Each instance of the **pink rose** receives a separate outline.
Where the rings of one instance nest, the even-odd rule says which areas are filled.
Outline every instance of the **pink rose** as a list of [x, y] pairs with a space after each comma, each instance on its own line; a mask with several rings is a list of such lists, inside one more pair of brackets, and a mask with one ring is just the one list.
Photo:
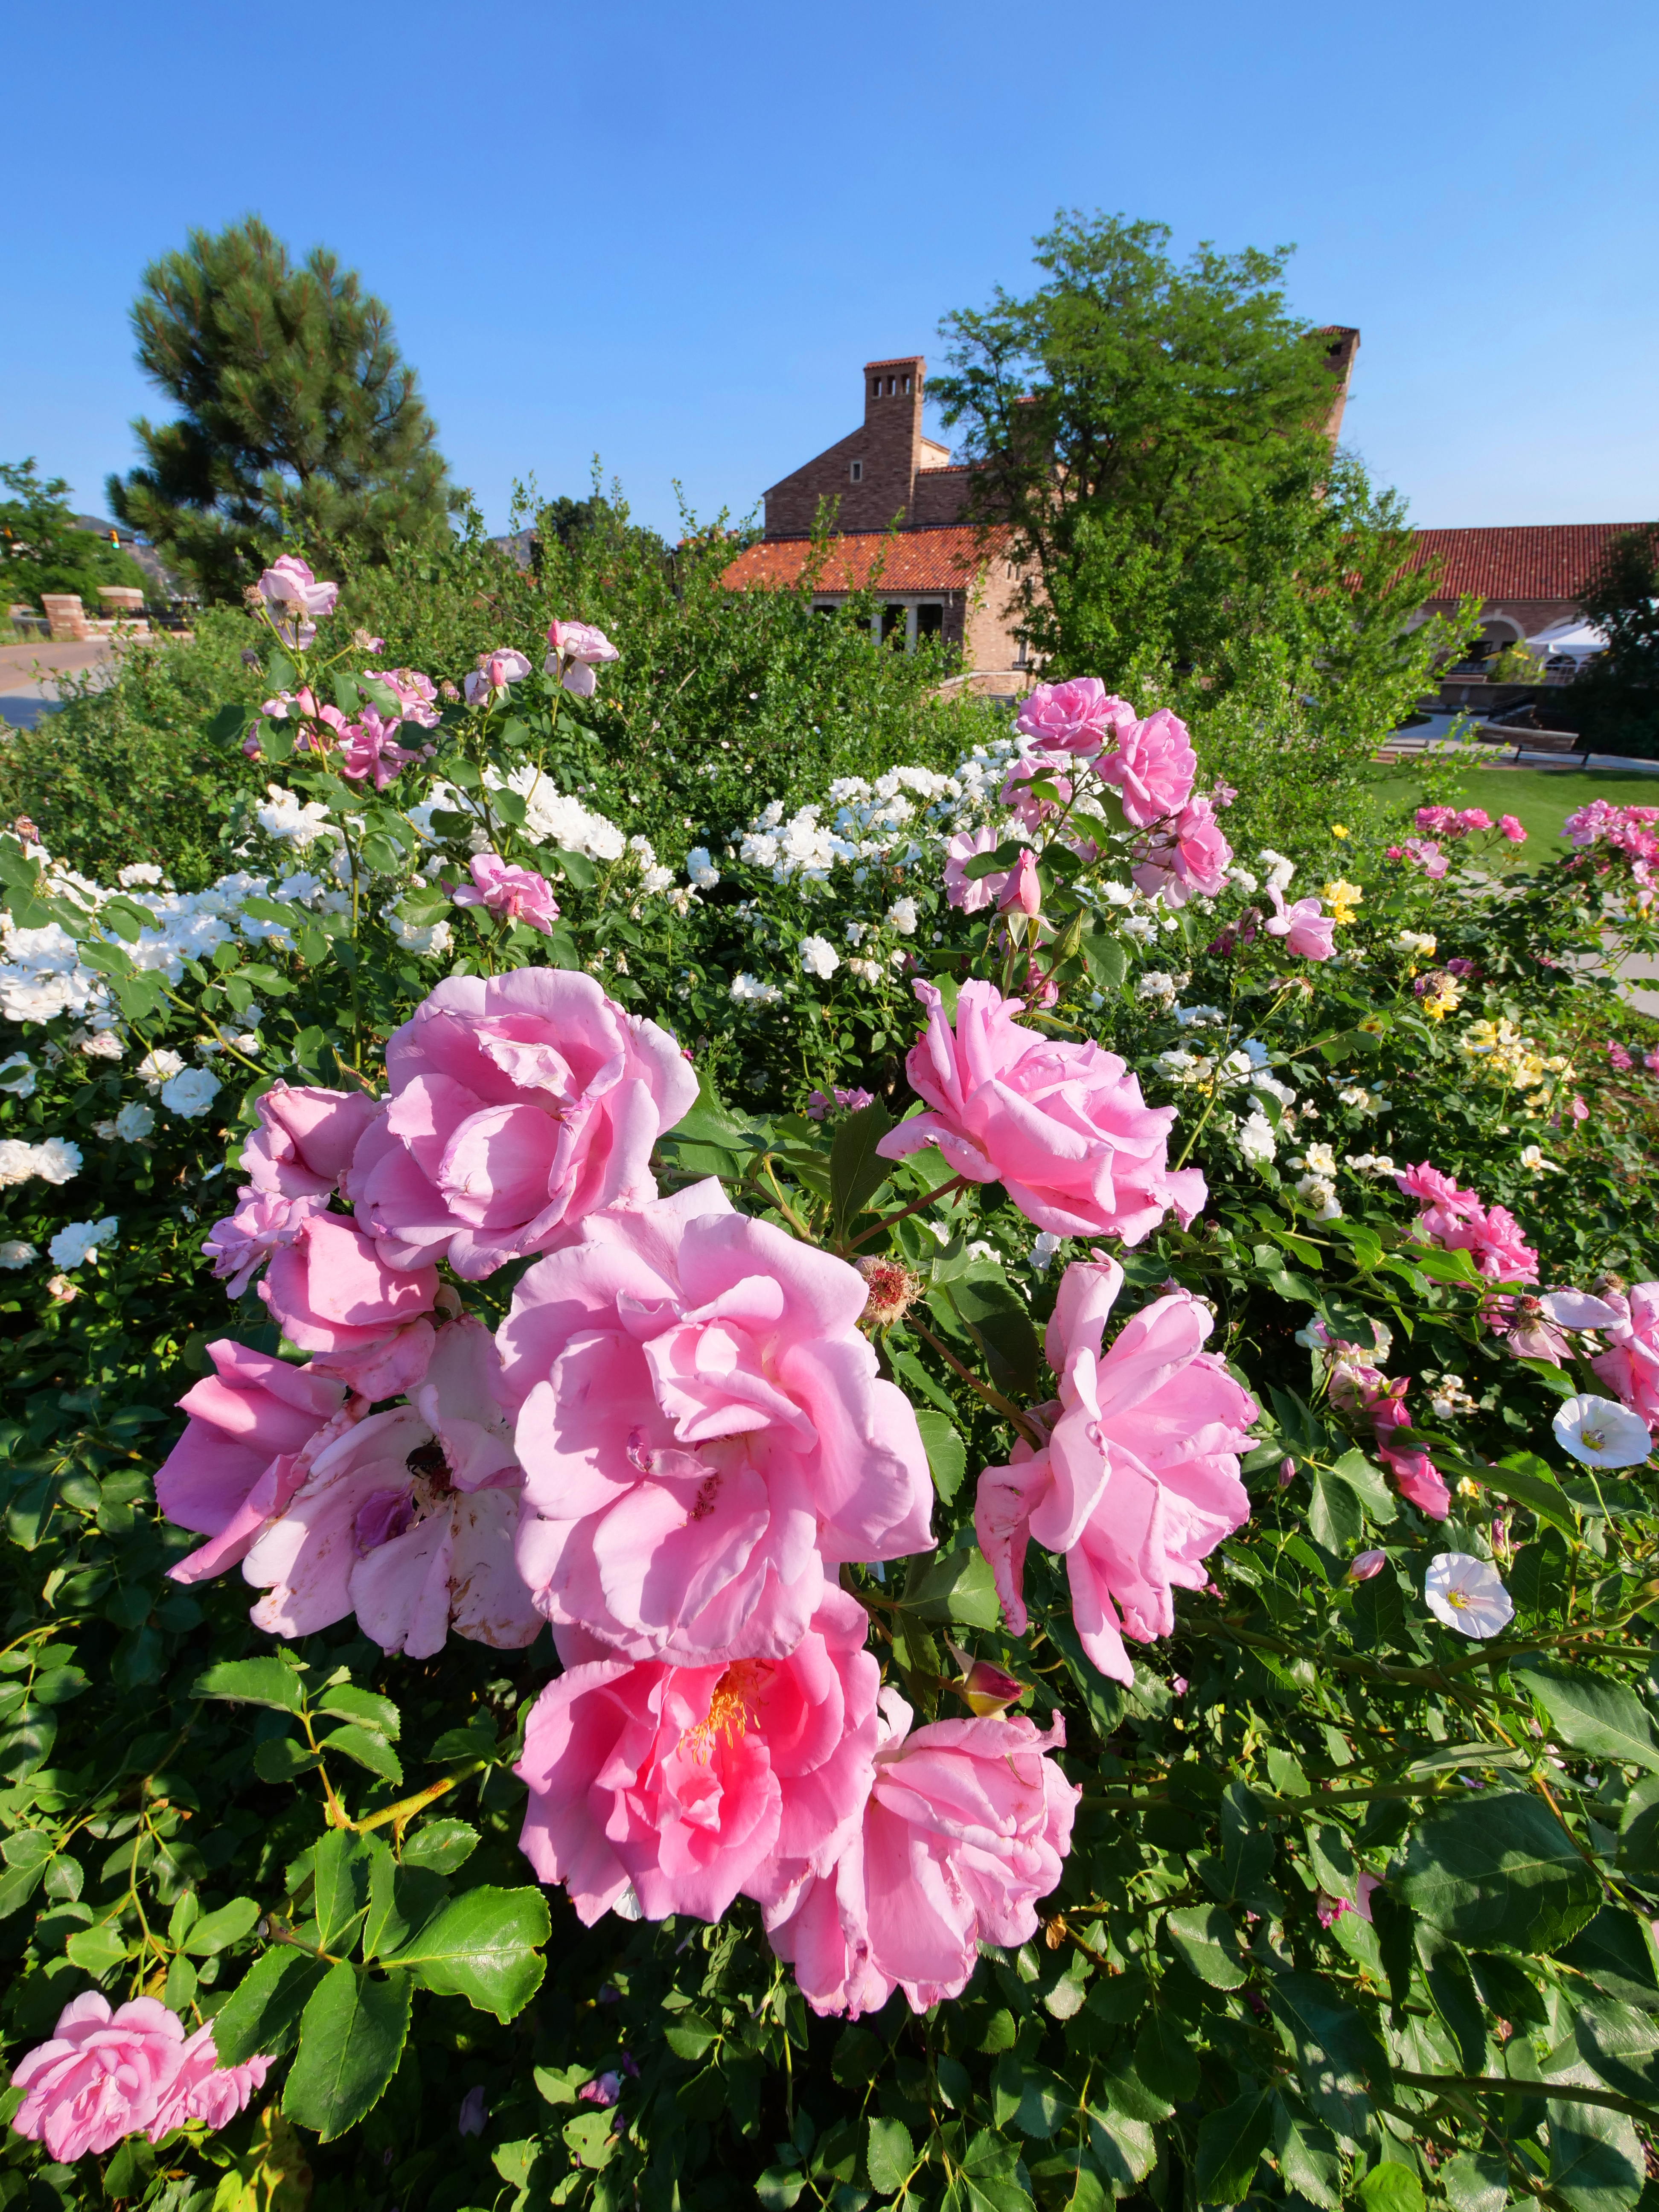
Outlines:
[[268, 1592], [251, 1611], [255, 1626], [289, 1638], [307, 1635], [355, 1612], [362, 1631], [387, 1651], [424, 1659], [441, 1650], [450, 1632], [498, 1649], [518, 1649], [533, 1641], [542, 1626], [513, 1564], [522, 1474], [509, 1438], [493, 1339], [478, 1321], [463, 1317], [440, 1330], [413, 1403], [368, 1416], [317, 1453], [301, 1487], [262, 1530], [242, 1563], [245, 1579]]
[[1124, 1278], [1115, 1261], [1068, 1265], [1044, 1339], [1048, 1358], [1060, 1379], [1059, 1410], [1045, 1449], [1017, 1443], [1012, 1465], [984, 1470], [976, 1496], [975, 1528], [1013, 1633], [1024, 1633], [1024, 1559], [1030, 1539], [1066, 1558], [1075, 1621], [1085, 1650], [1102, 1673], [1122, 1682], [1133, 1680], [1123, 1637], [1146, 1643], [1174, 1629], [1173, 1588], [1203, 1589], [1208, 1577], [1201, 1561], [1249, 1515], [1238, 1465], [1260, 1410], [1218, 1358], [1200, 1349], [1212, 1325], [1210, 1310], [1183, 1290], [1157, 1299], [1130, 1318], [1103, 1354], [1103, 1329]]
[[520, 1571], [555, 1625], [581, 1626], [629, 1658], [665, 1657], [695, 1667], [739, 1657], [784, 1657], [805, 1632], [835, 1567], [848, 1560], [886, 1560], [929, 1548], [932, 1487], [914, 1412], [901, 1390], [878, 1378], [874, 1352], [856, 1326], [868, 1288], [854, 1267], [732, 1210], [720, 1184], [711, 1180], [632, 1212], [589, 1215], [577, 1243], [540, 1261], [520, 1281], [500, 1334], [507, 1394], [520, 1410], [515, 1442], [526, 1470], [526, 1509], [519, 1541]]
[[1449, 1515], [1451, 1498], [1443, 1477], [1427, 1454], [1419, 1449], [1397, 1446], [1389, 1441], [1392, 1430], [1411, 1425], [1411, 1416], [1404, 1402], [1409, 1378], [1386, 1381], [1379, 1376], [1364, 1395], [1364, 1408], [1370, 1416], [1377, 1455], [1394, 1476], [1401, 1493], [1431, 1519], [1443, 1522]]
[[1000, 1180], [1018, 1207], [1041, 1229], [1060, 1235], [1116, 1234], [1128, 1245], [1139, 1243], [1172, 1208], [1184, 1226], [1204, 1206], [1207, 1190], [1200, 1172], [1167, 1168], [1167, 1139], [1176, 1109], [1145, 1106], [1137, 1080], [1120, 1058], [1092, 1042], [1052, 1041], [1012, 1020], [1024, 1002], [1006, 1000], [991, 984], [970, 980], [959, 991], [954, 1030], [936, 987], [918, 980], [915, 991], [927, 1011], [927, 1026], [906, 1058], [909, 1082], [932, 1110], [910, 1117], [879, 1142], [881, 1156], [900, 1159], [934, 1142], [954, 1172], [980, 1184]]
[[1420, 807], [1416, 811], [1414, 820], [1416, 828], [1426, 836], [1437, 836], [1457, 834], [1458, 811], [1445, 805], [1436, 805]]
[[974, 831], [958, 831], [947, 839], [944, 848], [946, 858], [943, 884], [949, 904], [969, 914], [986, 908], [996, 901], [1009, 879], [1009, 872], [993, 872], [970, 880], [964, 872], [968, 861], [995, 850], [1000, 842], [995, 831], [987, 824]]
[[1610, 1293], [1606, 1303], [1615, 1310], [1616, 1318], [1607, 1329], [1609, 1348], [1590, 1361], [1591, 1366], [1623, 1403], [1642, 1416], [1656, 1433], [1659, 1433], [1659, 1281], [1635, 1284], [1626, 1294]]
[[436, 703], [436, 690], [432, 680], [422, 673], [405, 668], [366, 671], [367, 678], [386, 684], [398, 700], [402, 718], [428, 730], [438, 726], [441, 717]]
[[1334, 950], [1334, 919], [1323, 915], [1318, 898], [1304, 897], [1286, 908], [1279, 887], [1269, 884], [1267, 895], [1274, 905], [1274, 915], [1263, 924], [1267, 934], [1285, 939], [1286, 948], [1293, 956], [1319, 962], [1329, 958]]
[[1024, 701], [1014, 725], [1017, 732], [1042, 749], [1094, 757], [1114, 735], [1122, 736], [1133, 728], [1137, 720], [1133, 708], [1121, 698], [1108, 694], [1098, 678], [1080, 677], [1056, 685], [1038, 685]]
[[11, 2124], [25, 2137], [44, 2142], [52, 2160], [69, 2165], [88, 2153], [100, 2156], [124, 2136], [149, 2127], [180, 2063], [185, 2033], [178, 2017], [155, 1998], [139, 1997], [113, 2011], [101, 1993], [89, 1990], [70, 2002], [60, 2014], [52, 2039], [26, 2054], [12, 2075], [13, 2085], [27, 2092]]
[[1491, 816], [1484, 810], [1477, 807], [1462, 810], [1455, 817], [1458, 833], [1466, 835], [1491, 829], [1493, 825]]
[[532, 871], [506, 864], [498, 854], [488, 851], [473, 855], [471, 863], [473, 886], [459, 888], [451, 894], [457, 907], [483, 906], [510, 924], [520, 921], [547, 934], [561, 912], [546, 878]]
[[428, 1316], [437, 1297], [438, 1278], [434, 1267], [392, 1269], [380, 1256], [374, 1242], [341, 1215], [314, 1213], [299, 1224], [291, 1243], [276, 1252], [258, 1292], [291, 1343], [313, 1354], [313, 1368], [342, 1376], [372, 1399], [397, 1395], [419, 1378], [432, 1343]]
[[257, 1101], [260, 1127], [245, 1146], [240, 1163], [254, 1189], [294, 1199], [313, 1195], [325, 1199], [336, 1188], [362, 1134], [382, 1109], [374, 1096], [362, 1091], [347, 1092], [310, 1086], [291, 1087], [279, 1079]]
[[[740, 1892], [768, 1903], [810, 1875], [827, 1875], [859, 1830], [872, 1777], [879, 1668], [865, 1645], [868, 1617], [853, 1598], [829, 1585], [806, 1635], [789, 1655], [690, 1668], [601, 1656], [573, 1665], [544, 1690], [526, 1724], [525, 1755], [514, 1770], [531, 1791], [520, 1845], [543, 1883], [566, 1882], [580, 1920], [590, 1926], [630, 1889], [647, 1919], [681, 1913], [717, 1921]], [[586, 1639], [566, 1633], [558, 1641], [571, 1651]]]
[[1443, 879], [1449, 871], [1449, 861], [1437, 842], [1414, 838], [1408, 838], [1403, 849], [1405, 856], [1421, 867], [1427, 877], [1432, 880]]
[[1154, 835], [1144, 861], [1133, 870], [1136, 884], [1149, 897], [1161, 893], [1167, 906], [1178, 908], [1194, 893], [1213, 897], [1224, 887], [1225, 872], [1234, 854], [1215, 817], [1211, 799], [1201, 797], [1190, 799], [1175, 820]]
[[1029, 848], [1021, 850], [1017, 864], [1008, 878], [1006, 887], [998, 902], [998, 910], [1005, 914], [1017, 911], [1034, 919], [1041, 910], [1042, 895], [1035, 856]]
[[618, 651], [599, 629], [587, 623], [555, 621], [548, 627], [547, 638], [551, 649], [544, 663], [544, 673], [559, 678], [562, 688], [577, 696], [592, 696], [596, 688], [596, 667], [620, 659]]
[[510, 685], [524, 679], [531, 672], [531, 664], [525, 655], [512, 648], [501, 647], [479, 655], [477, 667], [464, 678], [464, 695], [468, 704], [487, 704], [499, 698]]
[[169, 2131], [192, 2120], [201, 2120], [217, 2131], [245, 2109], [253, 2091], [262, 2086], [274, 2058], [255, 2055], [234, 2068], [220, 2068], [210, 2021], [197, 2031], [183, 2045], [177, 2070], [147, 2130], [150, 2142], [158, 2143]]
[[1481, 1202], [1474, 1191], [1460, 1189], [1454, 1178], [1425, 1162], [1395, 1174], [1395, 1182], [1403, 1194], [1417, 1198], [1423, 1207], [1436, 1206], [1468, 1218], [1481, 1211]]
[[[281, 556], [261, 574], [256, 588], [270, 607], [291, 627], [297, 625], [314, 636], [314, 623], [332, 613], [340, 591], [337, 582], [317, 580], [307, 563], [295, 556]], [[299, 640], [301, 647], [310, 642], [308, 635]]]
[[200, 1248], [212, 1261], [214, 1279], [226, 1281], [228, 1297], [239, 1298], [258, 1270], [276, 1251], [291, 1243], [301, 1223], [326, 1205], [326, 1200], [318, 1197], [289, 1199], [244, 1186], [239, 1192], [235, 1212], [215, 1224]]
[[[1501, 1205], [1486, 1208], [1474, 1191], [1464, 1191], [1425, 1164], [1395, 1178], [1401, 1189], [1419, 1198], [1419, 1229], [1431, 1241], [1447, 1250], [1468, 1249], [1477, 1271], [1490, 1281], [1534, 1282], [1538, 1279], [1539, 1255], [1527, 1242], [1519, 1224]], [[1437, 1193], [1441, 1182], [1449, 1186], [1443, 1197]]]
[[1060, 1880], [1080, 1791], [1044, 1753], [1065, 1742], [1060, 1715], [1042, 1733], [1025, 1715], [943, 1721], [912, 1731], [912, 1711], [890, 1687], [881, 1693], [882, 1736], [861, 1832], [842, 1855], [831, 1875], [810, 1875], [764, 1911], [772, 1947], [793, 1967], [803, 1994], [819, 2014], [873, 2013], [900, 1986], [915, 2013], [961, 1993], [976, 1966], [980, 1942], [1016, 1949], [1036, 1933], [1036, 1905]]
[[1095, 763], [1097, 774], [1119, 788], [1126, 819], [1136, 828], [1147, 828], [1182, 809], [1190, 796], [1197, 763], [1184, 724], [1165, 708], [1126, 729], [1120, 728], [1116, 750], [1102, 756]]
[[348, 780], [362, 781], [372, 775], [376, 792], [382, 791], [398, 775], [403, 766], [422, 756], [395, 743], [395, 732], [402, 726], [398, 720], [384, 720], [371, 704], [363, 708], [359, 721], [346, 725], [337, 763], [338, 772]]
[[343, 1382], [225, 1339], [207, 1346], [215, 1372], [193, 1385], [179, 1404], [188, 1418], [184, 1435], [155, 1475], [156, 1503], [169, 1521], [211, 1540], [168, 1570], [172, 1579], [189, 1583], [221, 1571], [240, 1559], [264, 1522], [297, 1490], [316, 1452], [368, 1411], [368, 1401], [351, 1396]]
[[659, 1136], [686, 1114], [696, 1098], [696, 1077], [674, 1039], [652, 1022], [626, 1014], [586, 974], [536, 967], [492, 978], [454, 977], [441, 982], [386, 1044], [390, 1104], [357, 1146], [348, 1182], [358, 1218], [392, 1267], [405, 1270], [444, 1256], [463, 1279], [478, 1280], [505, 1262], [568, 1243], [586, 1213], [648, 1202], [656, 1194], [648, 1159]]
[[[1020, 823], [1030, 832], [1036, 833], [1045, 821], [1056, 815], [1073, 798], [1073, 784], [1068, 777], [1058, 772], [1058, 764], [1038, 755], [1019, 757], [1009, 770], [1000, 793], [1000, 804], [1012, 811]], [[1033, 783], [1039, 779], [1049, 784], [1058, 797], [1043, 797], [1034, 792]]]

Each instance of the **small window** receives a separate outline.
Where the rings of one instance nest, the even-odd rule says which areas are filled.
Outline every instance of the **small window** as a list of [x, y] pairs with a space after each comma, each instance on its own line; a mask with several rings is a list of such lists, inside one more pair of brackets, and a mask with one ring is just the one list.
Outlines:
[[873, 396], [879, 396], [881, 392], [881, 380], [879, 375], [872, 380], [872, 392]]
[[896, 389], [896, 378], [890, 375], [887, 378], [887, 392], [889, 396], [894, 396]]
[[902, 380], [902, 389], [905, 395], [909, 395], [911, 392], [911, 378], [907, 375]]
[[942, 603], [924, 604], [917, 607], [916, 633], [918, 639], [943, 637], [944, 608]]
[[907, 643], [908, 609], [902, 603], [890, 603], [883, 607], [881, 617], [881, 638], [883, 642], [902, 649]]
[[862, 459], [853, 459], [849, 465], [849, 477], [852, 482], [858, 483], [862, 481]]

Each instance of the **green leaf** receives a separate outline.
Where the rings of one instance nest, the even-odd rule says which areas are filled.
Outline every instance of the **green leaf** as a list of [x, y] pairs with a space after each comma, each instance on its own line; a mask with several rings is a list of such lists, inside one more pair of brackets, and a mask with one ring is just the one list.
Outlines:
[[386, 1963], [408, 1969], [426, 1987], [439, 1994], [464, 1996], [477, 2009], [489, 2011], [504, 2022], [521, 2010], [540, 1984], [545, 1966], [538, 1948], [550, 1938], [550, 1919], [547, 1901], [539, 1890], [528, 1887], [505, 1889], [482, 1885], [447, 1903]]
[[1512, 1666], [1511, 1674], [1542, 1705], [1557, 1735], [1573, 1749], [1659, 1774], [1659, 1741], [1648, 1712], [1632, 1689], [1583, 1667], [1529, 1659]]
[[[1530, 1455], [1516, 1455], [1498, 1466], [1451, 1462], [1447, 1471], [1456, 1475], [1471, 1477], [1502, 1496], [1528, 1508], [1538, 1518], [1549, 1523], [1571, 1538], [1577, 1535], [1577, 1520], [1572, 1505], [1543, 1462]], [[1527, 1463], [1524, 1467], [1518, 1463], [1523, 1456]]]
[[117, 1927], [106, 1922], [70, 1935], [64, 1948], [71, 1962], [97, 1980], [123, 1962], [128, 1948]]
[[999, 1266], [977, 1262], [972, 1271], [946, 1284], [942, 1291], [959, 1321], [982, 1352], [994, 1385], [1008, 1395], [1028, 1397], [1036, 1389], [1041, 1358], [1038, 1340], [1026, 1307]]
[[1364, 1522], [1359, 1496], [1334, 1468], [1316, 1466], [1311, 1472], [1312, 1494], [1309, 1515], [1309, 1528], [1316, 1542], [1330, 1552], [1343, 1555], [1353, 1547], [1364, 1533]]
[[20, 1909], [40, 1882], [53, 1856], [52, 1838], [42, 1831], [23, 1830], [7, 1837], [3, 1847], [6, 1871], [0, 1877], [0, 1920]]
[[665, 2030], [665, 2039], [674, 2054], [690, 2063], [696, 2063], [717, 2040], [717, 2030], [700, 2014], [692, 2010], [675, 2015]]
[[835, 1232], [837, 1237], [844, 1237], [851, 1223], [893, 1173], [896, 1164], [879, 1156], [876, 1147], [895, 1126], [883, 1101], [877, 1099], [848, 1117], [836, 1129], [830, 1152], [831, 1203]]
[[1453, 2212], [1503, 2212], [1509, 2200], [1507, 2160], [1498, 2154], [1477, 2155], [1465, 2153], [1446, 2162], [1439, 2170], [1439, 2178]]
[[191, 1683], [190, 1694], [195, 1698], [252, 1703], [298, 1714], [306, 1709], [303, 1688], [294, 1668], [279, 1657], [264, 1656], [247, 1660], [222, 1662], [209, 1668]]
[[1273, 2132], [1274, 2099], [1271, 2090], [1250, 2092], [1218, 2111], [1207, 2113], [1200, 2123], [1197, 2141], [1196, 2176], [1198, 2197], [1203, 2204], [1231, 2204], [1240, 2203], [1247, 2194]]
[[456, 1871], [473, 1852], [479, 1840], [477, 1830], [461, 1820], [447, 1819], [427, 1822], [404, 1843], [402, 1863], [422, 1868], [447, 1875]]
[[1142, 2082], [1158, 2095], [1175, 2103], [1184, 2102], [1196, 2094], [1200, 2078], [1198, 2060], [1188, 2026], [1170, 2011], [1159, 2008], [1150, 2013], [1138, 2033], [1133, 2048], [1133, 2069]]
[[193, 1923], [185, 1936], [183, 1948], [191, 1954], [208, 1955], [228, 1948], [249, 1934], [260, 1917], [259, 1907], [253, 1899], [240, 1896], [216, 1911], [205, 1914]]
[[317, 1756], [295, 1739], [283, 1737], [264, 1740], [255, 1747], [252, 1764], [255, 1773], [262, 1780], [275, 1784], [290, 1784], [301, 1774], [314, 1768], [318, 1763]]
[[1539, 1954], [1559, 1950], [1594, 1917], [1601, 1903], [1601, 1883], [1559, 1823], [1539, 1799], [1527, 1793], [1488, 1790], [1468, 1800], [1436, 1809], [1420, 1823], [1409, 1847], [1398, 1892], [1419, 1917], [1462, 1943]]
[[1200, 1980], [1215, 1988], [1227, 1990], [1241, 1987], [1249, 1978], [1240, 1957], [1233, 1923], [1218, 1905], [1179, 1910], [1167, 1914], [1164, 1924], [1175, 1953]]
[[549, 859], [564, 875], [571, 884], [578, 890], [591, 890], [598, 879], [593, 865], [586, 856], [561, 848], [554, 848], [550, 850]]
[[329, 1970], [307, 2004], [301, 2021], [299, 2048], [283, 2093], [283, 2112], [293, 2123], [313, 2130], [323, 2142], [329, 2142], [361, 2120], [379, 2100], [397, 2069], [408, 2032], [412, 1996], [411, 1978], [400, 1972], [383, 1979], [359, 1972], [343, 1960]]
[[403, 1768], [398, 1757], [383, 1735], [352, 1722], [334, 1730], [319, 1741], [319, 1751], [333, 1751], [349, 1758], [394, 1784], [403, 1781]]
[[1395, 2160], [1388, 2160], [1373, 2166], [1359, 2185], [1359, 2195], [1367, 2212], [1423, 2212], [1425, 2199], [1422, 2184], [1414, 2169]]
[[902, 2185], [915, 2164], [915, 2152], [908, 2130], [902, 2120], [873, 2118], [869, 2121], [866, 2161], [870, 2185], [879, 2194], [890, 2195]]
[[280, 2056], [293, 2038], [299, 2018], [328, 1968], [327, 1963], [291, 1946], [272, 1946], [258, 1957], [214, 2018], [215, 2044], [221, 2066], [240, 2065], [255, 2053]]
[[1282, 2092], [1276, 2099], [1273, 2133], [1274, 2152], [1284, 2179], [1290, 2188], [1327, 2212], [1336, 2212], [1341, 2199], [1342, 2166], [1334, 2139], [1328, 2130], [1308, 2114], [1299, 2100]]
[[324, 1951], [339, 1952], [368, 1907], [371, 1857], [367, 1839], [345, 1831], [331, 1829], [318, 1841], [312, 1853], [313, 1908], [318, 1925], [318, 1945]]
[[1387, 2055], [1371, 2020], [1339, 1996], [1333, 1984], [1313, 1974], [1292, 1972], [1275, 1976], [1266, 1985], [1265, 1995], [1282, 2041], [1295, 2061], [1304, 2094], [1314, 2111], [1346, 2146], [1358, 2147], [1370, 2135], [1375, 2103], [1391, 2093]]
[[614, 2129], [611, 2115], [607, 2110], [582, 2113], [565, 2125], [562, 2134], [564, 2142], [584, 2167], [592, 2170], [602, 2169], [614, 2154], [620, 2140]]
[[1073, 2102], [1068, 2092], [1052, 2073], [1030, 2063], [1014, 2050], [1000, 2056], [992, 2075], [993, 2110], [999, 2129], [1012, 2124], [1025, 2136], [1047, 2140], [1054, 2135]]
[[1645, 2171], [1642, 2142], [1632, 2120], [1622, 2113], [1580, 2103], [1552, 2100], [1545, 2106], [1550, 2136], [1550, 2188], [1575, 2212], [1626, 2212], [1644, 2194]]
[[1000, 1620], [1000, 1606], [989, 1564], [975, 1547], [927, 1555], [914, 1562], [908, 1572], [902, 1601], [903, 1607], [933, 1626], [955, 1623], [987, 1630], [996, 1627]]
[[947, 1503], [957, 1494], [965, 1472], [967, 1454], [965, 1443], [948, 1416], [930, 1407], [915, 1408], [915, 1415], [935, 1492]]

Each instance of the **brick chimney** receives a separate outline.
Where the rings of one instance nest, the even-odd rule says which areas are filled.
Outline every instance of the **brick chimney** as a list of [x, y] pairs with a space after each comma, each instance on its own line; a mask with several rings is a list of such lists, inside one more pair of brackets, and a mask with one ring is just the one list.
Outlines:
[[921, 459], [921, 429], [925, 361], [919, 356], [866, 362], [863, 374], [864, 415], [860, 481], [848, 485], [842, 497], [842, 527], [851, 529], [884, 529], [897, 514], [908, 519], [913, 501], [915, 475]]

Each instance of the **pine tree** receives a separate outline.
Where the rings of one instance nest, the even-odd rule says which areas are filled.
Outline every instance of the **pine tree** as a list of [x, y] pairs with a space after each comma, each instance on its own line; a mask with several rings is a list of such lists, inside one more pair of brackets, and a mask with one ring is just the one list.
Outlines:
[[320, 246], [299, 268], [257, 216], [216, 234], [191, 232], [186, 251], [167, 254], [147, 268], [131, 314], [141, 367], [184, 410], [178, 420], [158, 426], [141, 418], [133, 426], [145, 463], [107, 488], [113, 510], [212, 599], [235, 599], [279, 550], [304, 550], [344, 566], [379, 563], [396, 540], [416, 542], [437, 533], [458, 503], [414, 376], [394, 343], [389, 310]]

